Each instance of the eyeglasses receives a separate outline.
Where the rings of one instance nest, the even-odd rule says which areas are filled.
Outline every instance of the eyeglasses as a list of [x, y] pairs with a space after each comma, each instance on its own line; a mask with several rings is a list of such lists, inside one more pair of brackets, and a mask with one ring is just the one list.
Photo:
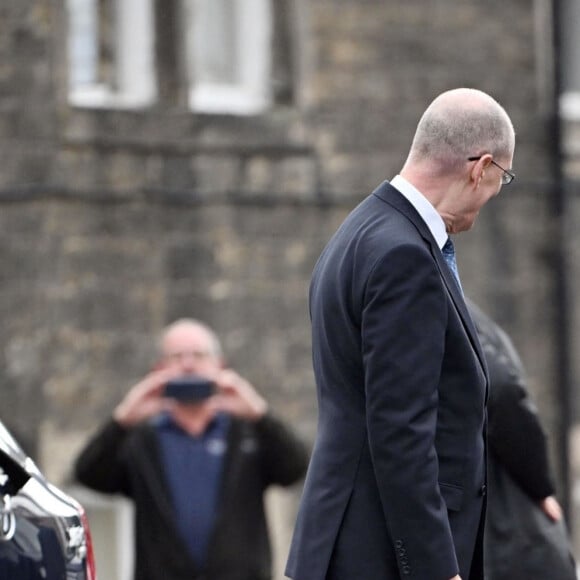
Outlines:
[[[507, 170], [500, 165], [492, 159], [491, 163], [497, 167], [503, 172], [502, 174], [501, 181], [503, 185], [507, 185], [511, 183], [516, 177], [514, 173]], [[478, 156], [468, 157], [468, 161], [477, 161], [481, 159], [482, 155]]]
[[181, 362], [187, 359], [192, 359], [198, 361], [203, 361], [207, 359], [211, 358], [213, 353], [209, 350], [197, 350], [185, 351], [169, 352], [164, 354], [164, 358], [168, 361], [175, 362]]

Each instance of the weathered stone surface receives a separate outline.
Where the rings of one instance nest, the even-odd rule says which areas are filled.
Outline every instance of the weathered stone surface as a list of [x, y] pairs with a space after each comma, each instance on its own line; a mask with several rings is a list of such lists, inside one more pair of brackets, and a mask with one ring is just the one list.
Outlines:
[[[580, 278], [577, 183], [580, 178], [578, 125], [567, 126], [565, 165], [569, 202], [561, 221], [554, 220], [553, 134], [541, 95], [549, 94], [546, 71], [538, 69], [534, 56], [550, 26], [536, 21], [528, 2], [474, 4], [458, 0], [409, 0], [395, 4], [368, 0], [294, 0], [303, 20], [287, 22], [294, 36], [288, 44], [296, 61], [295, 103], [279, 105], [257, 117], [193, 115], [175, 97], [168, 106], [135, 111], [85, 110], [67, 106], [64, 3], [41, 0], [0, 1], [0, 295], [3, 410], [0, 414], [53, 476], [64, 479], [76, 448], [152, 362], [153, 339], [164, 324], [179, 316], [198, 316], [214, 326], [222, 336], [230, 362], [267, 394], [274, 408], [312, 440], [315, 431], [316, 407], [311, 367], [307, 293], [310, 273], [319, 253], [347, 212], [381, 181], [394, 175], [403, 164], [418, 116], [437, 92], [456, 86], [474, 86], [493, 93], [512, 115], [519, 136], [514, 168], [519, 178], [483, 211], [473, 231], [459, 237], [456, 245], [464, 289], [503, 324], [520, 350], [550, 441], [559, 482], [563, 466], [557, 462], [563, 404], [559, 397], [558, 341], [554, 231], [565, 227], [573, 378], [580, 374], [577, 352], [580, 341], [580, 311], [575, 301]], [[576, 401], [572, 410], [575, 422], [580, 412]]]

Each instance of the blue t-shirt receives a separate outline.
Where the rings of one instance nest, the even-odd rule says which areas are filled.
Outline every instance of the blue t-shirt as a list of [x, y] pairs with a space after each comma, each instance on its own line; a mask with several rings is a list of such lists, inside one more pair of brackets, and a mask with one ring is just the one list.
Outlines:
[[169, 416], [162, 417], [156, 425], [165, 473], [173, 501], [177, 526], [195, 562], [201, 567], [205, 565], [208, 545], [215, 520], [222, 476], [224, 459], [227, 448], [227, 438], [230, 422], [229, 416], [222, 414], [216, 416], [203, 433], [198, 436], [191, 435], [177, 426]]

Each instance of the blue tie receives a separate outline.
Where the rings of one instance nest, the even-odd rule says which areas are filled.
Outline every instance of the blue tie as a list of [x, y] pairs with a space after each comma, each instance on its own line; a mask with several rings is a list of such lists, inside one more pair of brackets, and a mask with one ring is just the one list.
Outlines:
[[446, 262], [453, 274], [456, 280], [460, 290], [463, 292], [459, 276], [456, 259], [454, 247], [453, 242], [449, 236], [441, 251]]

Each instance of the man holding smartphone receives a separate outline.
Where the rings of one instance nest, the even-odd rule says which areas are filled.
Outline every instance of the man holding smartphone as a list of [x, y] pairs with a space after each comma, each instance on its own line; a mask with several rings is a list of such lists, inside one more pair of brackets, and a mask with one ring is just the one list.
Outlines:
[[303, 478], [308, 460], [307, 447], [286, 425], [270, 413], [266, 401], [249, 382], [232, 370], [225, 368], [219, 339], [209, 327], [194, 319], [180, 319], [166, 328], [159, 343], [160, 357], [155, 369], [134, 386], [115, 409], [112, 417], [89, 442], [75, 462], [75, 475], [80, 482], [98, 491], [123, 494], [134, 500], [136, 523], [135, 580], [269, 580], [271, 576], [271, 556], [262, 496], [270, 484], [290, 485]]

